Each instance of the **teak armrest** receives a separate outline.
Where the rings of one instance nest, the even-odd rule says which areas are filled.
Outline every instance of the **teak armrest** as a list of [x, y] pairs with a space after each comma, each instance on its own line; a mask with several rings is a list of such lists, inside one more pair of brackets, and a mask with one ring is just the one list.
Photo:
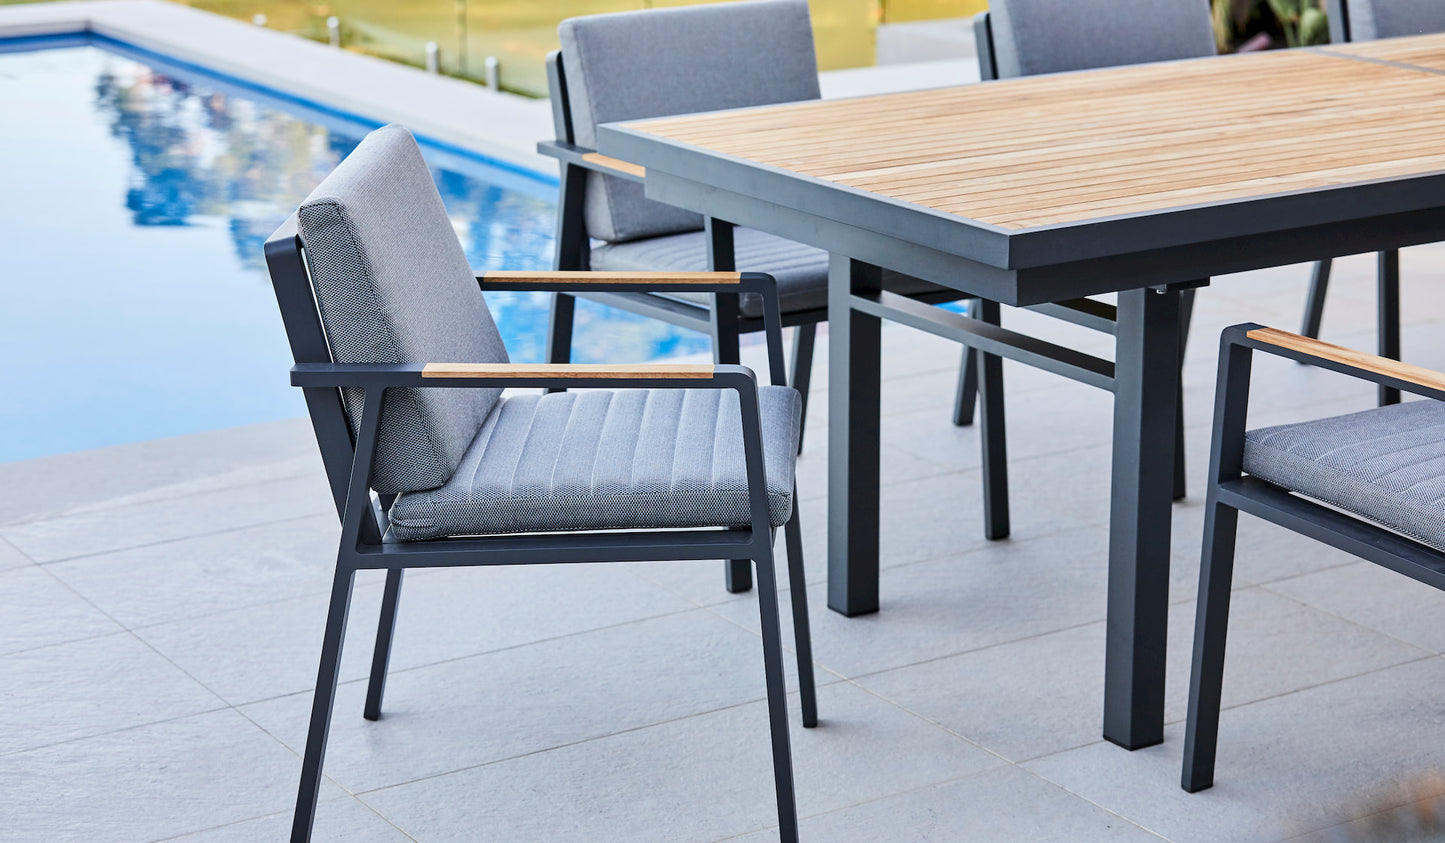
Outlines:
[[1230, 330], [1242, 331], [1247, 345], [1305, 363], [1440, 400], [1445, 400], [1445, 374], [1419, 366], [1398, 361], [1277, 329], [1258, 325], [1242, 325]]
[[563, 378], [614, 379], [654, 378], [673, 379], [713, 378], [718, 368], [712, 364], [560, 364], [538, 363], [520, 364], [506, 363], [460, 364], [428, 363], [422, 369], [422, 378], [536, 378], [540, 379]]
[[644, 167], [629, 162], [603, 155], [597, 151], [565, 142], [548, 140], [539, 142], [536, 147], [538, 152], [558, 159], [564, 163], [571, 164], [589, 170], [633, 181], [642, 182], [645, 178], [646, 171]]

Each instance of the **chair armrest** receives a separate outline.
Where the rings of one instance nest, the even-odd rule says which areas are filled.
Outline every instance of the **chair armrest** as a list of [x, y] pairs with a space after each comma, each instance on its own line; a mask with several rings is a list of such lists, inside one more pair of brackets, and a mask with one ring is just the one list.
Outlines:
[[748, 367], [736, 365], [650, 363], [646, 364], [548, 364], [526, 363], [453, 364], [437, 363], [369, 364], [301, 363], [291, 369], [292, 386], [320, 388], [358, 387], [369, 389], [414, 388], [569, 387], [574, 388], [675, 388], [756, 389], [756, 377]]
[[735, 294], [758, 293], [763, 301], [765, 335], [768, 349], [770, 382], [779, 385], [787, 384], [783, 365], [781, 312], [776, 280], [768, 274], [749, 272], [680, 272], [506, 271], [493, 271], [476, 276], [482, 290], [518, 290], [586, 293], [644, 293], [674, 291], [710, 292]]
[[766, 293], [776, 287], [772, 277], [760, 273], [659, 271], [654, 272], [555, 271], [488, 271], [476, 277], [483, 290], [500, 290], [606, 292], [684, 291], [737, 293], [748, 292]]
[[1445, 374], [1428, 369], [1277, 329], [1253, 324], [1247, 324], [1225, 329], [1231, 344], [1245, 345], [1255, 349], [1386, 386], [1445, 401]]
[[645, 180], [645, 168], [639, 165], [606, 156], [594, 150], [560, 141], [549, 140], [537, 142], [537, 151], [541, 154], [556, 158], [562, 163], [640, 183]]

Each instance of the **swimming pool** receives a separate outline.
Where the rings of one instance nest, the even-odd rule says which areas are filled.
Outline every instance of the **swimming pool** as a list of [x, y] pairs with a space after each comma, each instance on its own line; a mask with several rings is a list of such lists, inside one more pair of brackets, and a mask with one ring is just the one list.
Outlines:
[[[288, 385], [289, 352], [262, 259], [261, 243], [372, 126], [106, 40], [80, 37], [0, 43], [0, 212], [0, 391], [0, 462], [303, 415], [299, 391]], [[455, 228], [475, 269], [536, 269], [550, 265], [556, 180], [486, 161], [466, 152], [424, 142], [424, 151]], [[707, 351], [708, 339], [700, 334], [585, 302], [579, 304], [574, 360], [635, 361]], [[487, 297], [514, 360], [541, 360], [549, 297], [548, 293], [489, 293]]]

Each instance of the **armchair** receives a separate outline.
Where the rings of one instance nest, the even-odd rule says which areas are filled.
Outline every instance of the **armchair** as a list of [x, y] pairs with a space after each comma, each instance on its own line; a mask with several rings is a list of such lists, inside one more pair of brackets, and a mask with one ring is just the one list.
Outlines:
[[[1245, 324], [1225, 329], [1221, 340], [1182, 777], [1182, 788], [1193, 793], [1213, 786], [1238, 513], [1244, 511], [1440, 589], [1445, 589], [1445, 516], [1439, 504], [1445, 481], [1445, 374], [1259, 325]], [[1381, 407], [1348, 415], [1246, 431], [1251, 366], [1255, 352], [1279, 356], [1432, 399]]]
[[[828, 255], [824, 251], [649, 200], [643, 194], [644, 169], [597, 153], [596, 127], [607, 122], [815, 99], [820, 96], [808, 6], [800, 0], [761, 0], [595, 15], [564, 20], [558, 29], [562, 48], [548, 56], [547, 65], [556, 140], [538, 143], [538, 151], [559, 160], [561, 187], [554, 268], [562, 270], [743, 270], [769, 273], [777, 282], [783, 325], [794, 327], [791, 384], [801, 393], [805, 418], [817, 324], [827, 319]], [[585, 290], [558, 293], [553, 304], [548, 341], [549, 361], [570, 361], [576, 296], [712, 334], [717, 362], [738, 363], [739, 336], [763, 328], [759, 299], [751, 295], [736, 300], [694, 290], [669, 294]], [[985, 384], [998, 397], [981, 402], [992, 423], [984, 427], [985, 533], [992, 539], [1009, 535], [1001, 362], [991, 356]], [[885, 269], [883, 287], [933, 305], [965, 298], [962, 293]], [[958, 424], [971, 423], [979, 373], [970, 349], [962, 366], [967, 395], [956, 414]], [[729, 592], [749, 589], [748, 566], [735, 562], [725, 572]]]
[[[782, 380], [779, 309], [770, 277], [746, 273], [596, 274], [570, 273], [490, 273], [479, 280], [471, 273], [416, 144], [404, 128], [392, 125], [369, 135], [266, 244], [266, 259], [296, 364], [290, 379], [303, 390], [342, 527], [291, 840], [309, 840], [317, 802], [353, 580], [358, 569], [388, 571], [363, 716], [379, 719], [403, 573], [407, 568], [649, 560], [746, 559], [756, 565], [778, 816], [783, 840], [797, 838], [773, 550], [776, 528], [786, 532], [804, 725], [814, 726], [817, 718], [794, 480], [801, 399], [787, 386], [759, 386], [752, 371], [737, 365], [594, 365], [510, 363], [477, 283], [487, 288], [573, 290], [693, 289], [720, 295], [758, 295], [767, 327], [772, 378]], [[561, 386], [589, 391], [505, 396], [503, 388]]]

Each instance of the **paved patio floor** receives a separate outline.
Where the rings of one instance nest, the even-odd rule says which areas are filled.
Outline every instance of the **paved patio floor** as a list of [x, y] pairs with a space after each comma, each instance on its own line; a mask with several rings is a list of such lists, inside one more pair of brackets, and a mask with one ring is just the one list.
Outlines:
[[[1175, 507], [1167, 742], [1132, 754], [1100, 741], [1110, 403], [1106, 393], [1011, 365], [1007, 374], [1014, 536], [993, 544], [981, 538], [977, 430], [948, 424], [957, 348], [897, 326], [886, 329], [882, 612], [850, 621], [824, 608], [826, 353], [820, 358], [800, 480], [822, 716], [820, 728], [792, 733], [804, 839], [818, 841], [1330, 840], [1381, 822], [1409, 820], [1415, 802], [1445, 792], [1432, 773], [1445, 764], [1445, 595], [1262, 523], [1244, 518], [1218, 772], [1214, 790], [1191, 797], [1177, 786], [1216, 342], [1220, 327], [1245, 320], [1295, 327], [1308, 269], [1293, 267], [1220, 279], [1200, 294], [1186, 376], [1192, 496]], [[295, 420], [0, 466], [0, 840], [271, 840], [284, 838], [293, 801], [338, 529], [306, 421]], [[725, 594], [719, 564], [662, 563], [415, 572], [406, 581], [384, 719], [361, 719], [364, 669], [381, 589], [376, 576], [359, 578], [318, 823], [318, 839], [354, 841], [771, 840], [774, 819], [755, 594]], [[1253, 425], [1369, 407], [1373, 388], [1279, 360], [1257, 366]], [[1445, 248], [1410, 249], [1403, 260], [1407, 360], [1445, 366], [1445, 302], [1436, 294]], [[1340, 260], [1325, 322], [1326, 338], [1367, 349], [1374, 344], [1371, 260]], [[1052, 333], [1102, 351], [1108, 340], [1064, 325]], [[1041, 316], [1008, 313], [1006, 324], [1044, 324]]]

